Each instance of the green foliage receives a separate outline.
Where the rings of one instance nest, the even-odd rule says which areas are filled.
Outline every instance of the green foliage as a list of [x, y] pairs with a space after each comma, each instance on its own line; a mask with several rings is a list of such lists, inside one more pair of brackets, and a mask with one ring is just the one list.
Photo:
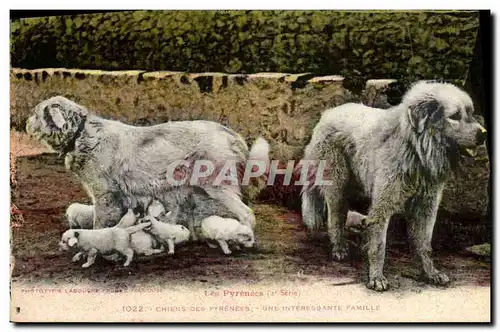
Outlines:
[[473, 53], [478, 24], [478, 12], [357, 12], [335, 11], [139, 11], [28, 19], [11, 22], [11, 66], [27, 68], [60, 67], [112, 70], [134, 69], [187, 71], [192, 72], [214, 71], [248, 73], [275, 71], [292, 73], [309, 72], [320, 74], [340, 74], [350, 79], [383, 78], [435, 78], [464, 79]]

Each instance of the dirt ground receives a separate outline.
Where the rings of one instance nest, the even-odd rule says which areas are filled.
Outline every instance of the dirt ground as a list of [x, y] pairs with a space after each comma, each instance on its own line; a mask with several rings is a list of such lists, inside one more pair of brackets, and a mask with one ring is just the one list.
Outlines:
[[[80, 264], [72, 263], [69, 254], [58, 251], [57, 244], [63, 231], [67, 229], [64, 212], [68, 205], [73, 202], [89, 203], [89, 201], [80, 185], [64, 167], [62, 159], [17, 133], [11, 133], [13, 144], [11, 148], [16, 155], [17, 186], [12, 200], [25, 220], [20, 227], [12, 227], [11, 244], [13, 259], [12, 282], [47, 282], [53, 284], [63, 284], [95, 283], [105, 287], [122, 288], [128, 285], [154, 282], [159, 285], [178, 283], [198, 283], [212, 286], [225, 285], [238, 282], [255, 283], [263, 281], [292, 281], [308, 283], [319, 281], [327, 281], [335, 284], [364, 282], [363, 262], [357, 249], [358, 238], [352, 237], [354, 255], [350, 261], [343, 263], [331, 262], [328, 257], [328, 244], [326, 240], [314, 242], [308, 239], [299, 215], [282, 207], [261, 202], [253, 206], [257, 220], [256, 234], [260, 243], [259, 248], [250, 252], [240, 253], [228, 257], [223, 255], [219, 249], [211, 249], [203, 245], [186, 244], [177, 248], [174, 257], [163, 254], [152, 257], [139, 257], [127, 268], [99, 259], [92, 268], [82, 269]], [[467, 285], [490, 286], [490, 262], [469, 255], [462, 251], [436, 252], [436, 266], [448, 272], [452, 280], [452, 287]], [[387, 270], [386, 274], [392, 283], [392, 289], [408, 289], [419, 292], [428, 286], [418, 278], [417, 271], [411, 261], [405, 238], [389, 234]]]

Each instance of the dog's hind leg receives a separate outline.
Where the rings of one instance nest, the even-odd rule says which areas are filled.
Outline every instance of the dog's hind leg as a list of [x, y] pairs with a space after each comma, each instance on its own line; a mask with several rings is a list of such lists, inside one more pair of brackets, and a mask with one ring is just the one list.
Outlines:
[[98, 252], [96, 249], [90, 249], [88, 253], [87, 262], [82, 265], [82, 268], [87, 268], [94, 264], [95, 260], [97, 256]]
[[348, 204], [345, 192], [351, 174], [348, 165], [342, 146], [338, 147], [338, 142], [327, 142], [321, 146], [322, 154], [328, 162], [329, 167], [325, 169], [326, 174], [316, 174], [316, 180], [321, 179], [325, 180], [332, 179], [330, 184], [322, 184], [319, 189], [323, 195], [327, 210], [327, 228], [331, 246], [331, 259], [338, 261], [342, 261], [347, 259], [349, 255], [349, 248], [345, 236], [345, 225], [348, 209]]
[[442, 192], [442, 188], [439, 188], [434, 196], [428, 196], [413, 200], [412, 205], [408, 210], [412, 213], [408, 216], [407, 227], [408, 234], [410, 241], [410, 246], [412, 250], [416, 255], [424, 275], [429, 283], [439, 285], [444, 285], [450, 282], [449, 278], [445, 273], [441, 272], [435, 268], [431, 256], [432, 248], [431, 244], [433, 231]]
[[123, 252], [121, 252], [126, 258], [126, 260], [123, 265], [124, 267], [129, 266], [132, 260], [134, 255], [134, 251], [130, 248], [126, 248]]
[[349, 255], [349, 248], [345, 236], [345, 225], [348, 209], [346, 198], [344, 196], [344, 190], [338, 186], [344, 184], [337, 182], [330, 186], [325, 186], [321, 188], [322, 192], [323, 192], [327, 208], [327, 228], [331, 246], [331, 259], [338, 261], [343, 261], [347, 259]]

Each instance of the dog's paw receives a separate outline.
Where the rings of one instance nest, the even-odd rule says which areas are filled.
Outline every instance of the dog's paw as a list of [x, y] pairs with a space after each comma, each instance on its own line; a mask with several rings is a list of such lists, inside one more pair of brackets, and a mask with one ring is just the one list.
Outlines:
[[384, 276], [379, 276], [381, 277], [376, 277], [369, 280], [369, 281], [366, 285], [367, 288], [380, 292], [388, 290], [389, 286], [389, 284], [387, 280]]
[[82, 268], [87, 268], [91, 266], [93, 264], [89, 263], [84, 263], [82, 266]]
[[430, 284], [437, 285], [445, 285], [449, 283], [450, 281], [449, 277], [444, 273], [442, 272], [436, 272], [438, 273], [431, 274], [427, 276], [428, 281]]
[[170, 255], [174, 255], [174, 251], [168, 251], [168, 253], [166, 254]]
[[213, 249], [217, 248], [218, 246], [215, 244], [210, 242], [206, 242], [207, 246]]
[[82, 255], [83, 254], [78, 253], [76, 254], [72, 257], [72, 262], [77, 262], [81, 259]]
[[331, 256], [330, 256], [333, 261], [336, 261], [341, 262], [347, 260], [349, 256], [349, 247], [347, 243], [345, 243], [341, 245], [332, 245], [331, 252]]

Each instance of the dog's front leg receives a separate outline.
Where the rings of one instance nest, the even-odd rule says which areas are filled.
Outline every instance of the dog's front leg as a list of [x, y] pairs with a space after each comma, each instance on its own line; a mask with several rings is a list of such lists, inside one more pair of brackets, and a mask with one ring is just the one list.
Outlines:
[[397, 179], [390, 181], [383, 181], [387, 184], [376, 191], [372, 202], [372, 206], [365, 221], [363, 235], [364, 247], [368, 263], [369, 279], [366, 286], [377, 291], [384, 291], [388, 289], [389, 285], [387, 279], [383, 274], [383, 270], [385, 261], [387, 229], [391, 218], [394, 214], [401, 211], [410, 193], [402, 190], [401, 183]]
[[83, 257], [84, 253], [85, 252], [79, 252], [72, 257], [72, 262], [77, 262]]
[[409, 209], [412, 213], [408, 216], [407, 227], [408, 234], [410, 241], [410, 246], [412, 250], [416, 255], [424, 275], [428, 282], [432, 284], [441, 285], [449, 284], [450, 278], [444, 273], [435, 268], [431, 256], [432, 248], [431, 244], [434, 226], [436, 220], [438, 208], [440, 203], [443, 187], [436, 190], [432, 195], [426, 195], [414, 200], [413, 204]]
[[94, 249], [90, 249], [88, 253], [87, 262], [82, 265], [82, 268], [87, 268], [94, 264], [95, 260], [97, 256], [98, 252], [97, 250], [93, 248]]
[[224, 253], [224, 254], [229, 255], [233, 252], [230, 250], [226, 241], [221, 239], [218, 239], [217, 241], [219, 244], [221, 248]]
[[172, 238], [168, 238], [170, 239], [167, 239], [168, 251], [168, 255], [173, 255], [174, 253], [174, 247], [175, 249], [174, 240]]
[[112, 193], [106, 193], [96, 198], [94, 212], [93, 228], [98, 229], [115, 226], [120, 220], [124, 214], [122, 205], [122, 201], [116, 199], [116, 195]]

